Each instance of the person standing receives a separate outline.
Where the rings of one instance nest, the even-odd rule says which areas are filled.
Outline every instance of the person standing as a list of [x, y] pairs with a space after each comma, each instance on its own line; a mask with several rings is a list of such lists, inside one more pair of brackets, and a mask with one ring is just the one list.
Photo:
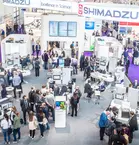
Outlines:
[[7, 96], [7, 92], [6, 87], [3, 83], [1, 86], [2, 86], [1, 95], [2, 98], [6, 98]]
[[17, 143], [17, 139], [16, 135], [18, 134], [18, 141], [20, 141], [21, 135], [20, 129], [21, 125], [20, 120], [20, 114], [17, 112], [14, 118], [13, 125], [13, 132], [14, 142], [12, 143]]
[[73, 97], [71, 97], [70, 104], [71, 102], [72, 112], [71, 116], [73, 117], [74, 113], [75, 110], [75, 116], [77, 116], [77, 107], [79, 102], [79, 98], [77, 93], [74, 92]]
[[84, 62], [85, 58], [83, 52], [80, 58], [80, 70], [83, 71], [84, 69]]
[[108, 120], [108, 117], [107, 116], [111, 113], [109, 111], [105, 111], [101, 113], [99, 121], [100, 133], [100, 140], [103, 140], [105, 131], [106, 124]]
[[78, 61], [75, 56], [73, 59], [72, 57], [72, 62], [71, 63], [73, 67], [73, 71], [74, 69], [73, 73], [75, 74], [79, 73], [77, 71], [78, 63]]
[[[19, 76], [17, 72], [16, 71], [13, 78], [13, 82], [14, 92], [14, 98], [17, 98], [16, 93], [17, 89], [21, 89], [20, 86], [21, 82], [21, 78]], [[19, 91], [19, 99], [21, 96], [21, 91]]]
[[139, 130], [138, 129], [137, 117], [133, 111], [130, 112], [129, 126], [129, 133], [130, 131], [129, 135], [130, 134], [129, 138], [129, 142], [132, 143], [133, 137], [134, 130], [135, 131]]
[[11, 121], [6, 113], [5, 115], [4, 113], [4, 118], [1, 122], [1, 125], [2, 131], [4, 138], [4, 144], [10, 144], [10, 132], [8, 132], [8, 129], [11, 128], [11, 124], [12, 126]]
[[12, 69], [8, 70], [7, 75], [7, 79], [9, 87], [11, 84], [12, 86], [13, 75], [12, 71], [10, 70]]
[[55, 120], [55, 114], [54, 110], [55, 102], [54, 95], [50, 93], [47, 91], [45, 99], [46, 103], [48, 106], [48, 107], [52, 114], [53, 120], [54, 122]]
[[35, 51], [35, 42], [33, 38], [32, 40], [32, 55], [34, 55]]
[[36, 59], [35, 62], [35, 76], [38, 77], [39, 77], [40, 71], [40, 63], [38, 59]]
[[44, 69], [47, 70], [48, 60], [49, 59], [48, 55], [46, 51], [45, 50], [43, 56], [42, 54], [42, 59], [44, 63]]
[[126, 73], [128, 76], [128, 72], [130, 64], [130, 61], [127, 57], [126, 62]]
[[38, 113], [40, 108], [40, 105], [41, 93], [39, 89], [37, 89], [34, 97], [35, 97], [35, 103], [36, 113]]
[[28, 97], [24, 95], [22, 101], [21, 99], [20, 104], [23, 114], [24, 123], [26, 126], [27, 121], [26, 123], [26, 115], [29, 110], [29, 103], [27, 98]]
[[38, 125], [39, 123], [41, 137], [43, 138], [44, 136], [45, 127], [43, 123], [44, 115], [43, 111], [41, 109], [37, 115]]
[[39, 43], [37, 43], [36, 48], [36, 54], [37, 60], [41, 49], [41, 47]]
[[35, 88], [36, 87], [31, 87], [31, 89], [28, 95], [28, 97], [30, 105], [30, 109], [33, 113], [34, 112], [35, 98], [35, 93], [36, 95]]
[[19, 69], [18, 71], [18, 74], [21, 79], [20, 87], [21, 91], [22, 94], [23, 92], [22, 83], [24, 82], [24, 78], [22, 73]]
[[38, 122], [37, 124], [37, 119], [33, 112], [31, 110], [29, 113], [29, 122], [28, 120], [29, 124], [29, 134], [30, 132], [29, 137], [31, 137], [33, 140], [35, 136], [35, 132], [37, 128]]

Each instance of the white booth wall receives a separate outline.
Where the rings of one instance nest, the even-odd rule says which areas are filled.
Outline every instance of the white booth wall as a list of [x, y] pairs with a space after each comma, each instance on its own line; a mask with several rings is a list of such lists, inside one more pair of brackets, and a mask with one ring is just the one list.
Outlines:
[[[5, 65], [6, 63], [6, 55], [10, 55], [16, 53], [20, 53], [18, 54], [22, 57], [27, 56], [27, 54], [31, 54], [32, 51], [31, 46], [31, 37], [29, 35], [19, 34], [21, 35], [17, 34], [11, 34], [1, 41], [1, 50], [2, 64]], [[9, 38], [13, 38], [14, 40], [15, 41], [24, 40], [24, 43], [6, 43], [7, 40], [9, 40]]]
[[[46, 50], [48, 48], [47, 43], [49, 41], [59, 41], [64, 42], [62, 41], [69, 42], [69, 43], [70, 44], [70, 43], [74, 41], [75, 42], [79, 41], [78, 42], [79, 46], [79, 57], [84, 50], [84, 33], [85, 23], [85, 19], [84, 17], [80, 17], [77, 15], [67, 15], [53, 14], [49, 14], [47, 15], [42, 15], [42, 24], [41, 31], [42, 29], [41, 34], [41, 42], [42, 50]], [[49, 34], [49, 21], [62, 21], [73, 22], [77, 22], [77, 36], [75, 37], [50, 37]], [[70, 45], [69, 45], [69, 49], [70, 49]]]
[[35, 26], [31, 23], [37, 24], [36, 20], [37, 22], [38, 20], [41, 24], [41, 17], [42, 13], [38, 13], [28, 12], [24, 12], [24, 23], [27, 34], [28, 34], [30, 29], [33, 31], [34, 36], [36, 39], [41, 36], [41, 28], [39, 27], [40, 28], [33, 27]]

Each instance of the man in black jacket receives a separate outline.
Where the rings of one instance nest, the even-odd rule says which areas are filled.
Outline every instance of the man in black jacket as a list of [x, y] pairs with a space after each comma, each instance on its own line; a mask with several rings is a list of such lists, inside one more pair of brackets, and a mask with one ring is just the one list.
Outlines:
[[129, 130], [130, 134], [129, 138], [129, 142], [132, 143], [133, 137], [133, 132], [137, 130], [138, 130], [137, 116], [135, 115], [133, 111], [130, 112], [129, 126]]
[[24, 94], [22, 101], [21, 99], [20, 104], [23, 114], [24, 124], [26, 124], [26, 114], [29, 110], [29, 103], [27, 98]]
[[31, 89], [28, 95], [30, 106], [30, 110], [34, 112], [34, 108], [35, 100], [35, 87], [31, 87]]
[[44, 64], [44, 69], [47, 70], [48, 58], [49, 60], [47, 52], [45, 50], [44, 53], [42, 56], [42, 57]]
[[74, 92], [73, 97], [72, 96], [70, 101], [72, 109], [72, 113], [71, 115], [73, 118], [74, 112], [75, 110], [75, 116], [77, 116], [77, 105], [79, 102], [79, 98], [77, 93], [75, 93]]
[[93, 92], [91, 86], [91, 81], [89, 79], [87, 84], [86, 82], [84, 89], [84, 93], [87, 93], [87, 97], [90, 98], [91, 98], [91, 96]]

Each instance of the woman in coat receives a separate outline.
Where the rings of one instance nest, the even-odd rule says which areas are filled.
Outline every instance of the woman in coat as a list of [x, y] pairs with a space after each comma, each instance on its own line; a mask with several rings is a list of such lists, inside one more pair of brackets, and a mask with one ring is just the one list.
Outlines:
[[28, 119], [29, 125], [29, 137], [33, 139], [34, 139], [35, 135], [35, 132], [37, 128], [38, 122], [37, 124], [37, 119], [33, 112], [31, 111], [30, 110], [29, 117], [29, 121]]

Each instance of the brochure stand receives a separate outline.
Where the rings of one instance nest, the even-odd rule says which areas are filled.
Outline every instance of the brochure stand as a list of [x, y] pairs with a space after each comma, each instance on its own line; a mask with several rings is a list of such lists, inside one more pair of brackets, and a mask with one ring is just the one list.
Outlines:
[[55, 99], [55, 128], [65, 128], [66, 126], [66, 107], [67, 109], [66, 102], [66, 97], [64, 96], [56, 96]]

